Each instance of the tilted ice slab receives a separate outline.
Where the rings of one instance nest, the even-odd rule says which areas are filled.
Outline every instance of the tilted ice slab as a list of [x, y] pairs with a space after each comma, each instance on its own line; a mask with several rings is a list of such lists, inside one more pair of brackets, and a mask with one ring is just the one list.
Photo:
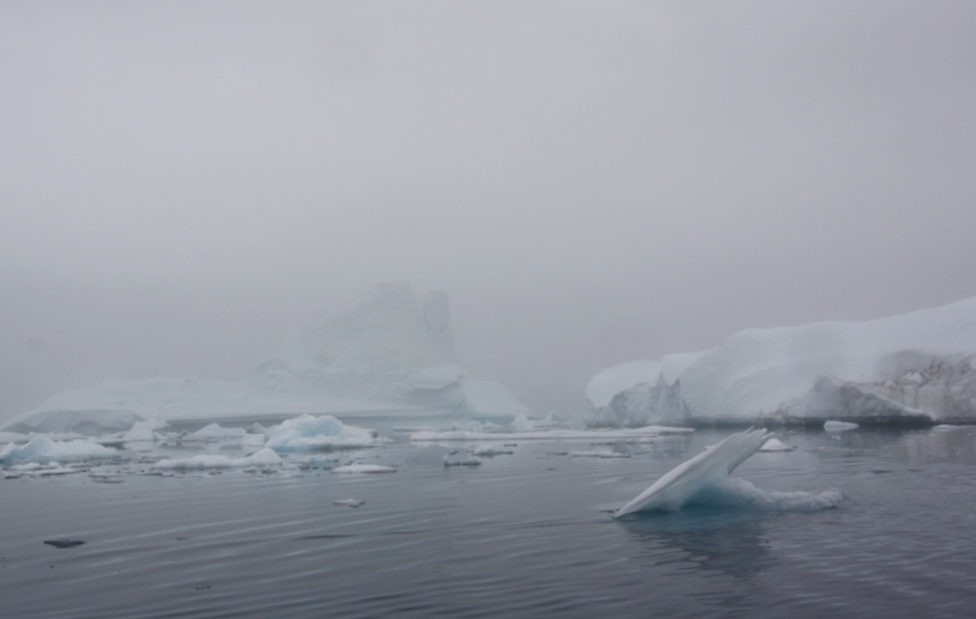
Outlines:
[[629, 425], [720, 420], [735, 421], [842, 418], [881, 421], [945, 420], [976, 421], [976, 297], [943, 307], [865, 322], [823, 322], [788, 328], [752, 329], [734, 334], [717, 347], [697, 354], [665, 356], [656, 375], [653, 363], [619, 365], [600, 372], [586, 389], [591, 403], [587, 421], [591, 425]]
[[119, 455], [117, 450], [87, 440], [55, 441], [47, 437], [37, 436], [24, 445], [9, 443], [0, 451], [0, 464], [7, 465], [16, 463], [35, 462], [42, 463], [54, 461], [81, 460], [103, 458], [109, 458]]
[[729, 476], [736, 467], [761, 448], [771, 435], [764, 429], [736, 433], [673, 469], [616, 512], [614, 519], [641, 511], [677, 511], [688, 505], [721, 506], [776, 510], [805, 511], [836, 507], [842, 498], [838, 491], [832, 490], [817, 493], [765, 491], [759, 489], [747, 481]]

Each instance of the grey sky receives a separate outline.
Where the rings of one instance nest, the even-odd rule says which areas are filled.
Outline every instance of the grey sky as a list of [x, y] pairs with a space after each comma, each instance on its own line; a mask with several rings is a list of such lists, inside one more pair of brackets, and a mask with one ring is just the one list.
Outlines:
[[464, 361], [499, 379], [540, 413], [578, 408], [587, 377], [608, 364], [713, 346], [737, 329], [833, 319], [865, 319], [946, 303], [976, 294], [976, 5], [970, 2], [290, 2], [4, 2], [0, 13], [0, 417], [19, 411], [67, 386], [81, 386], [109, 374], [136, 377], [160, 374], [233, 378], [274, 351], [287, 329], [378, 281], [409, 281], [417, 292], [438, 288], [451, 296], [457, 344]]

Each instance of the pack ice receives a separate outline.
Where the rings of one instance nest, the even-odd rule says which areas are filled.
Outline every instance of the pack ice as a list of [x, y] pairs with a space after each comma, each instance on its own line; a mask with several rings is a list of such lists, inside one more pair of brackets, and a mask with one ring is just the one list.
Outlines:
[[16, 432], [74, 432], [90, 436], [127, 430], [140, 420], [153, 418], [170, 421], [310, 413], [330, 413], [342, 416], [424, 414], [512, 417], [529, 411], [501, 385], [492, 380], [471, 376], [455, 361], [448, 298], [443, 292], [429, 292], [421, 307], [407, 284], [378, 284], [335, 311], [321, 313], [286, 337], [278, 356], [257, 364], [238, 382], [162, 377], [134, 380], [113, 379], [90, 388], [69, 391], [56, 395], [34, 410], [13, 418], [4, 429]]
[[658, 361], [640, 361], [606, 369], [593, 378], [585, 389], [589, 404], [586, 422], [594, 426], [638, 426], [653, 423], [697, 423], [717, 421], [751, 423], [781, 422], [822, 423], [830, 419], [862, 423], [893, 423], [976, 422], [976, 297], [941, 307], [865, 322], [823, 322], [788, 328], [752, 329], [736, 333], [716, 347], [700, 353], [669, 355]]

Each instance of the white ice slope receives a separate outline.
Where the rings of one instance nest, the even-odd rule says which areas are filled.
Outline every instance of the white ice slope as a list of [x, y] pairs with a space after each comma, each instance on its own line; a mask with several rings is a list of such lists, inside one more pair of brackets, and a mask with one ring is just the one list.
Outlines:
[[691, 355], [666, 355], [657, 374], [632, 380], [634, 363], [604, 370], [592, 380], [599, 385], [616, 384], [619, 390], [609, 396], [591, 397], [587, 421], [591, 425], [637, 425], [718, 420], [746, 422], [799, 419], [845, 419], [882, 422], [957, 421], [976, 422], [976, 297], [943, 307], [865, 322], [825, 322], [787, 328], [755, 329], [738, 332], [713, 349]]

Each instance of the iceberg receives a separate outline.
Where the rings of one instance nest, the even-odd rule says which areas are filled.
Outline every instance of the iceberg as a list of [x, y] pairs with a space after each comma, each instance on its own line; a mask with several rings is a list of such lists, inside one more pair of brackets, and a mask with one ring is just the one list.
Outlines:
[[512, 418], [529, 412], [506, 388], [493, 380], [472, 375], [457, 362], [454, 353], [447, 294], [431, 291], [419, 306], [408, 284], [377, 284], [349, 303], [329, 312], [321, 312], [286, 336], [277, 356], [257, 363], [238, 381], [164, 377], [108, 380], [96, 386], [63, 392], [6, 423], [5, 431], [25, 433], [75, 432], [89, 437], [128, 431], [141, 421], [156, 418], [169, 422], [227, 419], [250, 419], [301, 414], [331, 414], [338, 417], [420, 415]]
[[374, 431], [344, 424], [335, 417], [327, 415], [319, 416], [303, 415], [284, 422], [267, 430], [267, 440], [265, 446], [280, 452], [313, 449], [372, 447], [383, 442]]
[[595, 375], [586, 389], [589, 406], [584, 420], [591, 426], [636, 426], [654, 423], [687, 424], [718, 423], [819, 425], [830, 419], [867, 424], [928, 425], [947, 422], [976, 423], [976, 297], [942, 307], [864, 322], [822, 322], [795, 327], [747, 330], [734, 334], [718, 346], [700, 353], [667, 355], [659, 362], [635, 362], [609, 368]]
[[733, 470], [762, 447], [771, 436], [768, 431], [761, 429], [735, 433], [671, 470], [615, 513], [614, 519], [644, 511], [678, 511], [686, 505], [718, 506], [789, 511], [807, 511], [836, 507], [842, 498], [837, 490], [829, 490], [817, 493], [762, 491], [743, 479], [729, 477]]
[[0, 464], [5, 465], [30, 462], [43, 463], [68, 460], [79, 460], [115, 457], [120, 453], [116, 450], [88, 440], [79, 439], [67, 441], [56, 441], [44, 436], [37, 436], [24, 445], [9, 443], [0, 451]]

